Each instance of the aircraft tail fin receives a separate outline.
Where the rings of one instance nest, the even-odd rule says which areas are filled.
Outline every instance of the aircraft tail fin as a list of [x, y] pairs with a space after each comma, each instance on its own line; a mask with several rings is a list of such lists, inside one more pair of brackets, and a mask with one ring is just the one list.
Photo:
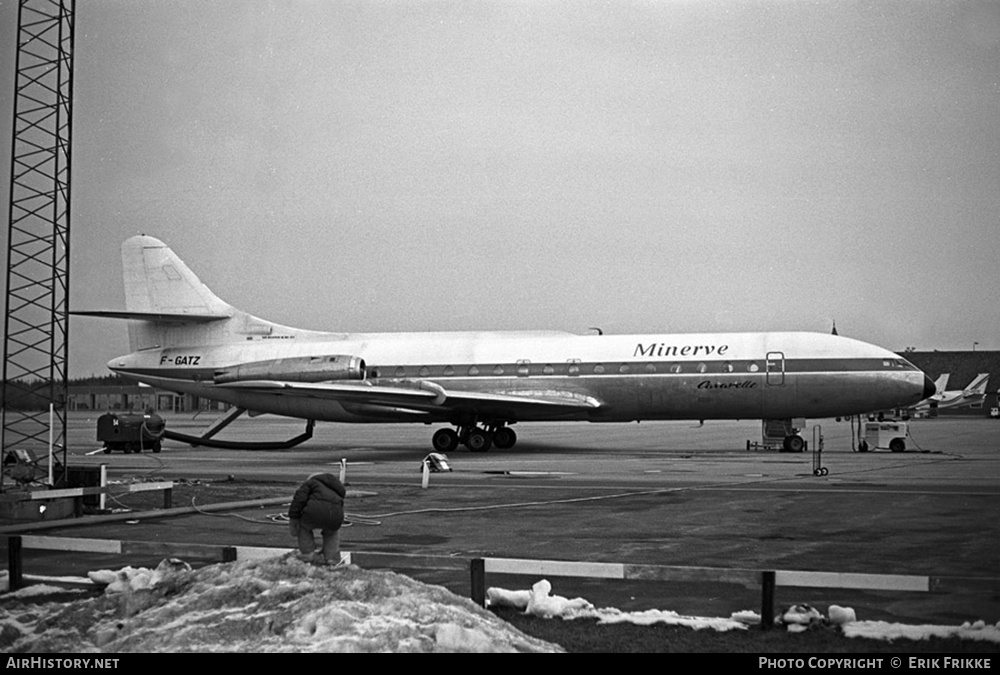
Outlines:
[[211, 336], [222, 332], [222, 326], [217, 325], [207, 329], [199, 324], [226, 322], [237, 313], [235, 309], [217, 297], [165, 243], [153, 237], [138, 235], [124, 241], [121, 248], [126, 311], [121, 318], [134, 319], [128, 323], [130, 351], [135, 351], [146, 348], [176, 346], [189, 343], [194, 334], [198, 334], [201, 340], [222, 341], [219, 335]]
[[965, 395], [981, 395], [986, 393], [989, 377], [989, 373], [980, 373], [964, 388], [963, 393]]
[[126, 311], [139, 314], [157, 314], [182, 317], [188, 315], [208, 317], [229, 318], [234, 314], [235, 309], [214, 295], [173, 251], [160, 240], [144, 235], [128, 238], [122, 245], [122, 256]]
[[936, 394], [941, 394], [946, 391], [947, 385], [950, 378], [950, 373], [942, 373], [937, 379], [934, 384], [936, 388]]
[[126, 311], [74, 311], [73, 314], [130, 320], [128, 326], [130, 350], [236, 342], [269, 335], [277, 329], [287, 332], [295, 330], [262, 320], [235, 308], [216, 296], [165, 243], [153, 237], [138, 235], [128, 239], [121, 245]]

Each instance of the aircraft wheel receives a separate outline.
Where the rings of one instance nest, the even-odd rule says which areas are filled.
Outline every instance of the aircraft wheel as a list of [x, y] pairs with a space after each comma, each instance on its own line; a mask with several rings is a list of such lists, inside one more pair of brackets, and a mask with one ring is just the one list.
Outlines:
[[858, 451], [861, 452], [868, 452], [869, 448], [867, 441], [863, 440], [861, 440], [858, 445]]
[[511, 429], [507, 427], [500, 427], [493, 435], [493, 445], [500, 449], [509, 449], [515, 445], [517, 438], [516, 433]]
[[906, 448], [904, 440], [900, 438], [896, 438], [890, 441], [889, 447], [890, 451], [895, 453], [904, 452]]
[[492, 443], [490, 436], [484, 430], [478, 429], [474, 429], [469, 432], [466, 444], [470, 451], [475, 452], [484, 452], [488, 451]]
[[449, 428], [444, 428], [439, 430], [433, 435], [432, 444], [435, 450], [439, 452], [446, 453], [454, 451], [459, 446], [459, 441], [458, 434], [453, 430]]
[[786, 437], [785, 438], [783, 444], [784, 450], [788, 452], [804, 452], [804, 441], [800, 435], [791, 435]]
[[156, 442], [152, 449], [153, 453], [160, 453], [162, 448], [159, 442]]
[[110, 447], [105, 447], [103, 450], [104, 454], [111, 454], [112, 450]]

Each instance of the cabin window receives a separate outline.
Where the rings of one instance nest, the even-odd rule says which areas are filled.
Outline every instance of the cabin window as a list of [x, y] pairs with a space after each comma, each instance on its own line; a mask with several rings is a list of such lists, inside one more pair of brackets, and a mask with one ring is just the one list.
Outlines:
[[376, 379], [380, 377], [380, 370], [377, 368], [371, 368], [370, 373], [371, 377]]
[[657, 371], [655, 364], [651, 363], [650, 363], [645, 366], [645, 372], [649, 374], [655, 374]]
[[674, 363], [670, 366], [669, 370], [672, 374], [673, 373], [677, 374], [682, 372], [682, 368], [680, 364], [678, 363]]
[[468, 374], [471, 376], [478, 376], [480, 372], [479, 368], [474, 365], [469, 368]]
[[424, 366], [420, 368], [419, 372], [419, 376], [423, 377], [427, 377], [430, 376], [430, 371], [429, 367], [425, 366]]
[[553, 366], [549, 364], [545, 364], [543, 368], [543, 374], [546, 375], [552, 375], [556, 372]]
[[405, 376], [405, 368], [401, 366], [396, 367], [396, 368], [394, 373], [395, 377], [400, 378]]
[[629, 373], [630, 369], [628, 364], [621, 364], [619, 368], [619, 373], [625, 374]]
[[605, 368], [603, 364], [597, 363], [599, 364], [595, 364], [593, 371], [596, 374], [604, 374], [605, 372]]
[[722, 364], [722, 372], [726, 373], [730, 373], [734, 371], [734, 367], [732, 363], [727, 361]]
[[758, 372], [759, 370], [759, 365], [755, 362], [750, 362], [747, 367], [748, 372]]
[[443, 373], [444, 375], [449, 377], [454, 375], [454, 371], [455, 372], [453, 367], [449, 365], [448, 365], [444, 368]]
[[526, 360], [521, 360], [517, 362], [517, 373], [519, 377], [525, 377], [529, 376], [530, 369], [529, 367], [530, 361]]
[[568, 370], [568, 374], [572, 376], [577, 376], [580, 372], [580, 359], [572, 359], [568, 361], [569, 365]]
[[494, 375], [502, 375], [504, 374], [504, 370], [502, 366], [498, 364], [494, 367], [492, 371]]
[[699, 373], [703, 373], [707, 372], [707, 365], [704, 363], [699, 363], [697, 367], [697, 372]]

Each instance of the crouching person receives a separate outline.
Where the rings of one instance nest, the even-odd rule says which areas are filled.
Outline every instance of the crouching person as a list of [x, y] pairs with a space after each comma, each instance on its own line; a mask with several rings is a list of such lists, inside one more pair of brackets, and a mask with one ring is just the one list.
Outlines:
[[[344, 499], [347, 491], [341, 481], [331, 473], [317, 473], [312, 475], [296, 490], [288, 513], [291, 535], [297, 539], [301, 559], [309, 561], [324, 562], [329, 565], [336, 565], [340, 563], [339, 533], [344, 517]], [[322, 536], [323, 544], [321, 553], [316, 554], [315, 530], [319, 530]]]

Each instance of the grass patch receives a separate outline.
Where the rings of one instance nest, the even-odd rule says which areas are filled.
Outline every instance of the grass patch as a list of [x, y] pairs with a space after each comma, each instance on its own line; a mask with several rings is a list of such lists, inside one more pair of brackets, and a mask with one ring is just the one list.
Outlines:
[[677, 652], [766, 654], [811, 653], [997, 653], [997, 644], [985, 641], [933, 638], [918, 641], [906, 639], [891, 641], [845, 637], [836, 627], [823, 627], [792, 635], [782, 628], [766, 631], [756, 628], [721, 632], [710, 629], [695, 630], [687, 627], [658, 624], [642, 626], [627, 623], [602, 625], [591, 619], [564, 620], [540, 618], [507, 608], [492, 609], [494, 614], [528, 635], [560, 645], [570, 653], [673, 653]]

